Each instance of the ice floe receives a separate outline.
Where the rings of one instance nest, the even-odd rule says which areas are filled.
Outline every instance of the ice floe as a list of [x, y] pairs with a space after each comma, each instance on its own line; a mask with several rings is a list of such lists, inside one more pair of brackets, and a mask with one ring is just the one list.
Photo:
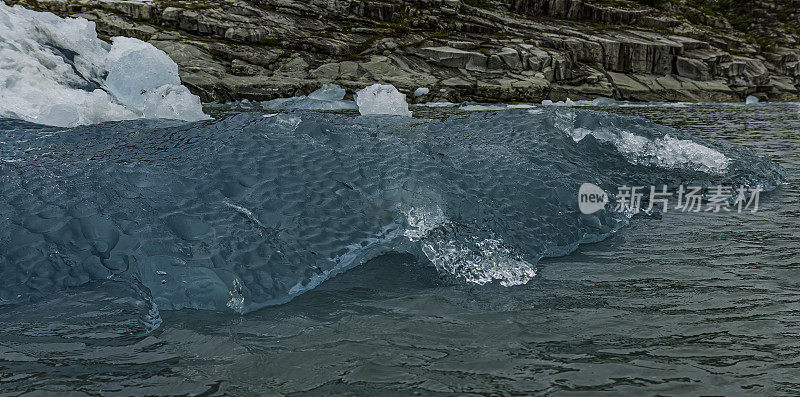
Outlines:
[[53, 14], [28, 10], [18, 5], [13, 7], [0, 3], [0, 113], [0, 117], [20, 119], [36, 123], [63, 127], [145, 117], [167, 118], [191, 121], [209, 118], [202, 112], [201, 100], [181, 85], [176, 64], [162, 51], [149, 44], [133, 38], [115, 37], [111, 45], [97, 38], [94, 22], [81, 18], [61, 18]]
[[414, 92], [415, 97], [419, 97], [425, 95], [427, 95], [430, 91], [428, 88], [424, 87], [418, 87]]
[[393, 85], [374, 84], [358, 91], [355, 96], [359, 111], [363, 115], [390, 115], [411, 116], [412, 112], [408, 108], [408, 104], [406, 101], [406, 95], [401, 93]]

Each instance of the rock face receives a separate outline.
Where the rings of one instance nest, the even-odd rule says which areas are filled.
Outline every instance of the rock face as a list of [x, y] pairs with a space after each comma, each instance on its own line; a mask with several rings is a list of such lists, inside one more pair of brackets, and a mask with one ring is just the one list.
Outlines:
[[[122, 35], [143, 39], [168, 53], [177, 62], [183, 83], [206, 101], [261, 100], [307, 94], [327, 83], [337, 83], [351, 92], [377, 82], [394, 85], [412, 101], [464, 101], [501, 102], [584, 99], [601, 96], [624, 100], [675, 101], [742, 101], [750, 94], [765, 100], [800, 100], [800, 43], [796, 28], [800, 23], [797, 4], [791, 3], [787, 11], [770, 3], [755, 2], [751, 26], [737, 31], [723, 13], [709, 15], [675, 0], [640, 2], [660, 5], [656, 9], [633, 1], [543, 0], [203, 0], [139, 1], [103, 0], [3, 0], [7, 3], [95, 21], [102, 37]], [[429, 88], [427, 95], [411, 95], [419, 86]], [[746, 31], [758, 31], [759, 37], [749, 37]]]

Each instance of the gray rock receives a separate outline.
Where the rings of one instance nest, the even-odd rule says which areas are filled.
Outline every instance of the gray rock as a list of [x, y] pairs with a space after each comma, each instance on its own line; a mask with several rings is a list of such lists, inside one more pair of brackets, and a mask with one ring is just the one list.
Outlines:
[[497, 55], [502, 61], [508, 69], [513, 70], [521, 70], [523, 66], [521, 58], [518, 51], [512, 48], [504, 47]]
[[262, 74], [267, 74], [265, 69], [259, 66], [250, 64], [242, 60], [238, 59], [231, 60], [231, 73], [235, 75], [244, 76], [252, 76]]
[[485, 71], [487, 67], [487, 56], [481, 53], [461, 50], [450, 47], [424, 47], [419, 49], [418, 54], [423, 57], [432, 62], [446, 67], [457, 68], [476, 71]]
[[678, 56], [680, 57], [676, 57], [675, 68], [676, 73], [680, 76], [695, 80], [704, 81], [711, 79], [707, 64], [697, 59], [692, 59]]
[[326, 82], [339, 84], [351, 91], [376, 82], [390, 83], [407, 93], [421, 86], [431, 87], [436, 100], [527, 101], [604, 96], [635, 100], [742, 100], [751, 93], [772, 100], [800, 100], [800, 50], [795, 33], [787, 33], [788, 24], [767, 19], [777, 12], [771, 2], [752, 2], [754, 23], [748, 35], [775, 39], [774, 51], [765, 51], [749, 42], [722, 17], [706, 14], [684, 2], [672, 2], [658, 11], [645, 7], [625, 9], [607, 5], [615, 3], [597, 0], [488, 0], [481, 4], [456, 0], [423, 0], [398, 3], [355, 0], [275, 0], [265, 3], [229, 0], [201, 3], [179, 0], [167, 2], [146, 2], [115, 0], [3, 0], [9, 4], [18, 3], [63, 15], [82, 16], [95, 22], [101, 38], [122, 35], [148, 40], [168, 53], [178, 63], [181, 79], [204, 100], [260, 99], [307, 94]]

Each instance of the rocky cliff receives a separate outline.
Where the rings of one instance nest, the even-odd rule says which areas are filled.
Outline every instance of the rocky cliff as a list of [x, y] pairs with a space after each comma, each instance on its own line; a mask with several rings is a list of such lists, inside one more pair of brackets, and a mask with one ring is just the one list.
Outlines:
[[122, 35], [140, 38], [167, 52], [178, 63], [183, 83], [206, 101], [261, 100], [305, 94], [331, 81], [353, 91], [375, 82], [389, 83], [410, 94], [419, 86], [431, 89], [422, 97], [409, 96], [410, 101], [459, 101], [506, 102], [596, 98], [600, 96], [637, 101], [740, 101], [749, 94], [767, 100], [800, 100], [800, 1], [664, 0], [219, 0], [120, 1], [116, 0], [3, 0], [8, 4], [20, 4], [29, 8], [94, 20], [102, 37]]

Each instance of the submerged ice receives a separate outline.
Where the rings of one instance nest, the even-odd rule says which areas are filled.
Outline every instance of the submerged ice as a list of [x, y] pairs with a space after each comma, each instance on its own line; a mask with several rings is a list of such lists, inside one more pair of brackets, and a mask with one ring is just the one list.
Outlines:
[[10, 7], [0, 3], [0, 86], [0, 117], [20, 119], [41, 124], [65, 127], [111, 121], [140, 118], [166, 118], [193, 121], [208, 118], [203, 114], [200, 99], [180, 83], [177, 66], [167, 54], [149, 44], [133, 38], [115, 37], [110, 45], [97, 38], [94, 22], [79, 18], [60, 18], [50, 13], [35, 12], [19, 6]]
[[599, 241], [629, 222], [629, 214], [614, 212], [611, 207], [591, 215], [581, 215], [576, 198], [580, 185], [588, 181], [612, 193], [621, 185], [704, 183], [774, 187], [785, 177], [785, 171], [766, 157], [740, 146], [706, 141], [644, 120], [562, 107], [458, 115], [442, 121], [395, 117], [364, 117], [296, 111], [265, 117], [261, 114], [242, 114], [208, 123], [190, 125], [168, 120], [139, 120], [63, 129], [0, 119], [0, 141], [6, 142], [0, 155], [0, 302], [26, 302], [74, 285], [111, 278], [145, 286], [160, 309], [202, 308], [245, 312], [291, 299], [336, 274], [388, 252], [409, 252], [437, 269], [442, 277], [456, 282], [522, 284], [534, 277], [540, 258], [567, 254], [582, 243]]

